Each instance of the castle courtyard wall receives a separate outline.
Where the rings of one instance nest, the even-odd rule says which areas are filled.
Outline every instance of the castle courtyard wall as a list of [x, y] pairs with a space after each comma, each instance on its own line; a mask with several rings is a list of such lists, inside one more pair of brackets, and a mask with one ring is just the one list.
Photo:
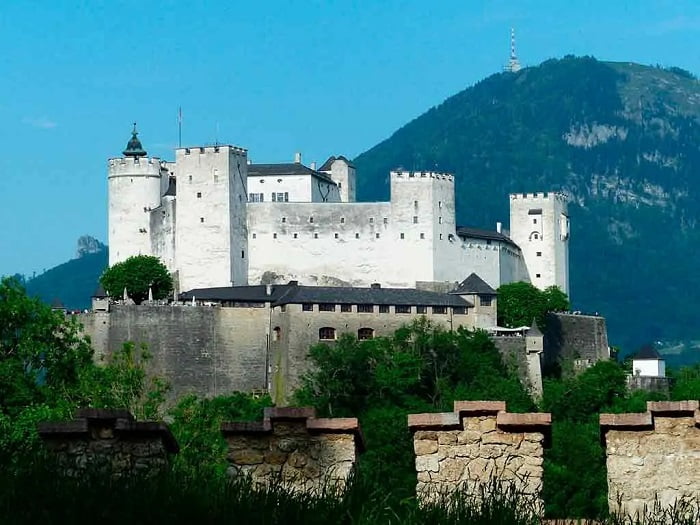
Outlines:
[[600, 414], [601, 435], [605, 444], [608, 487], [608, 502], [610, 511], [626, 514], [644, 513], [645, 508], [651, 510], [657, 502], [663, 507], [670, 507], [682, 497], [700, 499], [700, 413], [697, 400], [674, 402], [648, 402], [646, 413], [614, 414]]
[[276, 485], [294, 492], [320, 493], [324, 490], [343, 490], [354, 467], [358, 454], [364, 447], [359, 424], [356, 418], [316, 418], [314, 408], [291, 408], [267, 408], [262, 422], [235, 422], [222, 424], [221, 431], [228, 445], [227, 459], [230, 466], [228, 472], [231, 476], [248, 476], [254, 484], [266, 486]]
[[551, 363], [563, 360], [581, 360], [585, 363], [592, 364], [598, 361], [610, 358], [606, 322], [605, 318], [597, 315], [588, 315], [564, 313], [549, 313], [547, 317], [547, 327], [544, 335], [545, 339], [544, 362]]
[[539, 514], [543, 513], [544, 506], [541, 498], [544, 448], [550, 441], [551, 414], [542, 413], [520, 414], [507, 414], [505, 401], [454, 401], [454, 412], [444, 413], [413, 414], [408, 416], [408, 425], [413, 434], [413, 438], [417, 476], [416, 495], [420, 502], [429, 503], [462, 491], [470, 496], [479, 497], [481, 493], [497, 486], [505, 487], [512, 486], [535, 506]]

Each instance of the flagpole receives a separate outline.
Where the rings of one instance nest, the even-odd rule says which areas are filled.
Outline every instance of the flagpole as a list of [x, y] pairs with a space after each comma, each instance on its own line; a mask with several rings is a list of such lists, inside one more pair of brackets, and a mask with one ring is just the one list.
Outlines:
[[182, 146], [182, 112], [181, 105], [178, 109], [178, 147], [181, 148]]

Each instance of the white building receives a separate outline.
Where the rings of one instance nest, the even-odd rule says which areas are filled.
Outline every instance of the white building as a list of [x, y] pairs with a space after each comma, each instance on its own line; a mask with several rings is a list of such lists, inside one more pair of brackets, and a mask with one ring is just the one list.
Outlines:
[[662, 357], [651, 345], [643, 346], [633, 357], [632, 372], [633, 376], [650, 377], [665, 377], [665, 361]]
[[356, 175], [354, 165], [344, 157], [331, 157], [319, 168], [303, 166], [299, 153], [292, 164], [249, 164], [246, 149], [225, 145], [176, 149], [175, 163], [147, 157], [135, 130], [122, 157], [109, 160], [109, 231], [110, 265], [137, 254], [158, 255], [175, 275], [179, 291], [220, 286], [281, 283], [296, 280], [306, 285], [365, 286], [375, 283], [388, 287], [448, 290], [474, 272], [494, 289], [504, 283], [526, 279], [542, 289], [555, 284], [568, 293], [568, 219], [565, 197], [554, 193], [511, 195], [511, 236], [507, 236], [498, 224], [496, 232], [457, 226], [455, 219], [454, 177], [450, 174], [396, 170], [390, 173], [391, 196], [388, 202], [355, 202]]

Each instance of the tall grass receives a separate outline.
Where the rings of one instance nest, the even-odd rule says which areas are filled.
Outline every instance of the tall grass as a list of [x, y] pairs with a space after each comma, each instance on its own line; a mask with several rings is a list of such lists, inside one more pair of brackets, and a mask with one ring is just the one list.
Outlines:
[[[384, 486], [378, 481], [358, 476], [351, 480], [347, 491], [341, 495], [330, 490], [316, 495], [287, 493], [281, 487], [257, 488], [244, 480], [231, 481], [218, 477], [195, 476], [171, 472], [149, 478], [139, 477], [116, 480], [103, 475], [89, 474], [77, 479], [59, 475], [54, 465], [44, 460], [36, 460], [13, 472], [6, 470], [0, 471], [0, 524], [5, 525], [44, 524], [65, 524], [134, 525], [142, 523], [155, 524], [309, 524], [491, 524], [528, 525], [539, 523], [529, 506], [512, 490], [490, 490], [475, 496], [460, 494], [432, 505], [418, 506], [414, 498], [398, 500], [392, 496], [391, 487]], [[611, 518], [610, 525], [664, 524], [695, 525], [700, 517], [697, 503], [688, 502], [673, 511], [654, 510], [649, 520], [636, 521], [626, 518]]]

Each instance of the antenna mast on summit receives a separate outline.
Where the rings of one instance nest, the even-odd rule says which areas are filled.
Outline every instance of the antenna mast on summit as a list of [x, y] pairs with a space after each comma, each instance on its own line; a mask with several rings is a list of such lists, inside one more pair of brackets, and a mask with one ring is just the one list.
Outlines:
[[515, 32], [514, 28], [511, 28], [510, 49], [510, 58], [507, 65], [504, 67], [504, 71], [513, 73], [517, 72], [522, 68], [516, 54], [515, 39]]

